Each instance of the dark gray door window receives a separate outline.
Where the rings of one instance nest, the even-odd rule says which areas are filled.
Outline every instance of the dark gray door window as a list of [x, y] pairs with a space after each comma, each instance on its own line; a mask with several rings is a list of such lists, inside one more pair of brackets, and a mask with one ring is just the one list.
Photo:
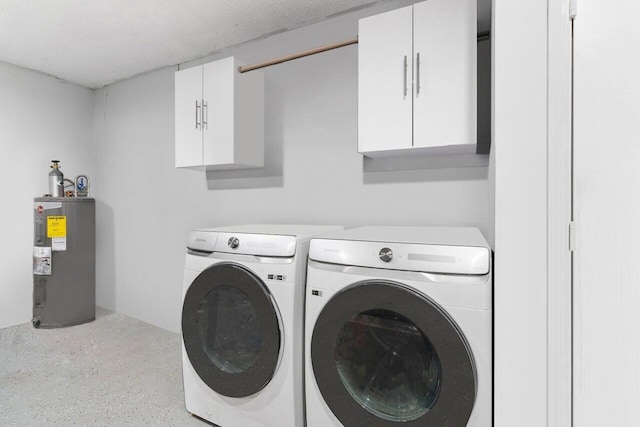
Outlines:
[[428, 412], [434, 405], [439, 395], [442, 378], [442, 369], [437, 353], [428, 339], [414, 323], [398, 313], [391, 311], [378, 309], [355, 314], [351, 319], [347, 321], [339, 333], [336, 342], [335, 363], [342, 383], [353, 399], [357, 401], [364, 409], [385, 420], [397, 422], [411, 421], [419, 418]]
[[256, 275], [244, 267], [229, 263], [222, 263], [213, 266], [203, 271], [190, 286], [184, 299], [182, 321], [183, 340], [189, 360], [201, 379], [216, 392], [231, 397], [244, 397], [258, 392], [268, 384], [276, 370], [280, 352], [281, 334], [278, 316], [268, 289]]
[[381, 426], [433, 427], [437, 426], [466, 427], [475, 400], [476, 388], [475, 366], [466, 341], [452, 319], [430, 299], [399, 283], [376, 281], [368, 281], [356, 284], [335, 295], [327, 304], [321, 313], [314, 328], [311, 349], [312, 367], [323, 398], [339, 420], [346, 426]]
[[261, 327], [255, 306], [247, 294], [236, 287], [223, 285], [216, 287], [205, 295], [197, 310], [197, 319], [200, 343], [203, 349], [212, 363], [225, 373], [236, 374], [244, 372], [251, 368], [258, 358], [262, 344], [262, 334]]

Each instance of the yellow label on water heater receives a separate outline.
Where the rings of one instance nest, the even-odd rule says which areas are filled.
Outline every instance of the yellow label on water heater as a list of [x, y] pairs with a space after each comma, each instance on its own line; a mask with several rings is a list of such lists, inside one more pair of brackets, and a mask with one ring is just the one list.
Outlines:
[[62, 237], [66, 237], [66, 216], [47, 216], [47, 237], [50, 238]]

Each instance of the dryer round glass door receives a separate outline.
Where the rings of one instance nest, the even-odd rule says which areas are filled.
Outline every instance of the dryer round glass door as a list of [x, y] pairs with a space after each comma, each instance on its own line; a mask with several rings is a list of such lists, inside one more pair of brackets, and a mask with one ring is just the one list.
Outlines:
[[402, 284], [388, 281], [368, 281], [358, 283], [336, 294], [324, 307], [314, 326], [311, 345], [311, 359], [316, 382], [325, 401], [344, 426], [411, 426], [432, 427], [439, 426], [462, 427], [466, 426], [472, 411], [476, 393], [475, 365], [467, 343], [456, 324], [441, 307], [427, 297]]
[[203, 271], [190, 286], [184, 298], [182, 318], [182, 329], [184, 345], [190, 362], [199, 376], [212, 390], [229, 397], [245, 397], [256, 393], [267, 385], [276, 371], [281, 349], [281, 330], [277, 309], [268, 289], [258, 277], [246, 268], [235, 264], [225, 263], [215, 265]]

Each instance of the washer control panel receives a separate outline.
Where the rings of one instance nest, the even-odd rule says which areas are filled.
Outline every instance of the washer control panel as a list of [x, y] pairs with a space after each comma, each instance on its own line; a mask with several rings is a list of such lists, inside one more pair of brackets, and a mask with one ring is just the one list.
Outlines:
[[219, 232], [219, 236], [215, 248], [215, 252], [249, 255], [267, 257], [293, 257], [295, 253], [297, 241], [297, 236], [259, 234], [236, 232]]

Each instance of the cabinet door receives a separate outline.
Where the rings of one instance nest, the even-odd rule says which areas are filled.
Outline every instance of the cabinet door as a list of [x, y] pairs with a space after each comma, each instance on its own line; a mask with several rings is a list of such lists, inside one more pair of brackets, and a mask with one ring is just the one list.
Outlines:
[[428, 0], [414, 5], [414, 81], [414, 138], [413, 143], [415, 147], [428, 147], [476, 143], [477, 106], [476, 102], [477, 82], [477, 41], [476, 0]]
[[205, 165], [230, 165], [234, 163], [234, 91], [236, 71], [233, 57], [223, 59], [204, 65], [204, 125], [203, 161]]
[[202, 165], [202, 133], [201, 129], [202, 111], [202, 65], [175, 72], [175, 167], [185, 167]]
[[358, 148], [360, 152], [371, 152], [394, 149], [411, 148], [412, 142], [412, 7], [410, 6], [360, 20], [359, 29], [358, 130]]

